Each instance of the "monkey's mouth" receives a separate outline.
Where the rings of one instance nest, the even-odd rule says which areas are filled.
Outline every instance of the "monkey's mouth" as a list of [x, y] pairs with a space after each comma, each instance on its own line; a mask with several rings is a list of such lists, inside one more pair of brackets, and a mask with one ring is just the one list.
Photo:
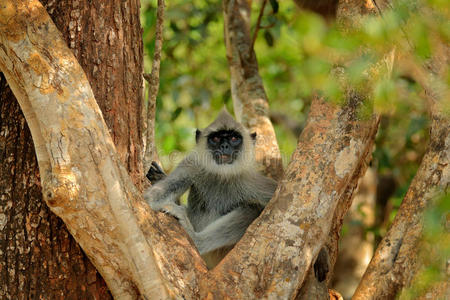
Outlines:
[[232, 155], [222, 154], [217, 154], [213, 156], [217, 164], [232, 164], [233, 162], [233, 157]]

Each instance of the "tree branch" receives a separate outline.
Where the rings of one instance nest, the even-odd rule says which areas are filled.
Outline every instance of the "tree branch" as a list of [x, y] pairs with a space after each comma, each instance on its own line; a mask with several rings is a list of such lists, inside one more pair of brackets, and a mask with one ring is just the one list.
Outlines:
[[155, 49], [151, 73], [148, 77], [144, 73], [144, 77], [149, 84], [147, 114], [147, 122], [146, 137], [144, 161], [144, 175], [148, 170], [152, 162], [157, 159], [155, 140], [155, 124], [156, 104], [156, 100], [159, 88], [159, 79], [161, 55], [163, 40], [164, 16], [165, 5], [164, 0], [158, 0], [157, 9], [157, 17], [155, 35]]
[[[283, 171], [280, 152], [273, 127], [269, 117], [269, 106], [267, 98], [259, 72], [255, 53], [252, 46], [252, 42], [250, 32], [250, 8], [249, 3], [245, 0], [227, 0], [223, 2], [225, 46], [226, 47], [231, 76], [231, 89], [233, 100], [235, 114], [238, 120], [252, 131], [257, 133], [256, 150], [255, 154], [257, 161], [263, 165], [265, 174], [275, 179], [279, 179], [283, 176]], [[256, 35], [257, 29], [254, 30]]]
[[252, 52], [248, 54], [253, 55], [255, 54], [254, 49], [255, 42], [258, 34], [259, 29], [261, 28], [260, 26], [262, 18], [264, 14], [265, 7], [267, 2], [267, 0], [263, 0], [262, 2], [260, 11], [258, 17], [255, 27], [251, 43], [250, 52]]

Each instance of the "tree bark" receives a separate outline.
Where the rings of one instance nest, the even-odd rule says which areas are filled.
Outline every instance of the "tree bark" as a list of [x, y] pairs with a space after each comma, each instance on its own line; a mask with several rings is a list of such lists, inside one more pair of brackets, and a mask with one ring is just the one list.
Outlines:
[[189, 299], [195, 298], [197, 281], [206, 268], [199, 255], [191, 246], [177, 221], [162, 214], [152, 213], [121, 163], [86, 78], [76, 60], [61, 38], [59, 33], [38, 1], [9, 1], [0, 11], [0, 20], [8, 20], [0, 26], [0, 66], [20, 104], [31, 130], [39, 164], [44, 199], [53, 212], [62, 218], [70, 231], [105, 279], [114, 297], [127, 298], [145, 297], [153, 299], [166, 298], [170, 295], [181, 295]]
[[140, 4], [139, 0], [124, 1], [116, 0], [110, 1], [92, 0], [70, 1], [72, 0], [52, 1], [42, 1], [50, 15], [55, 14], [54, 22], [83, 69], [91, 86], [97, 102], [102, 112], [120, 159], [129, 172], [130, 176], [137, 187], [141, 189], [144, 178], [143, 171], [143, 146], [144, 136], [143, 123], [147, 120], [142, 116], [143, 110], [143, 56], [142, 29], [140, 23]]
[[[342, 220], [358, 178], [363, 173], [372, 148], [377, 127], [377, 118], [372, 116], [362, 120], [358, 115], [365, 98], [350, 92], [344, 106], [333, 105], [318, 98], [314, 99], [308, 120], [291, 163], [272, 200], [229, 255], [213, 270], [208, 272], [200, 257], [177, 222], [161, 213], [153, 213], [143, 201], [141, 194], [132, 182], [114, 145], [86, 77], [75, 58], [62, 40], [59, 33], [38, 1], [10, 0], [0, 7], [0, 67], [19, 102], [29, 125], [37, 154], [44, 198], [49, 207], [60, 216], [105, 279], [114, 296], [120, 298], [148, 298], [155, 299], [177, 297], [189, 299], [208, 298], [296, 298], [319, 251]], [[424, 184], [448, 186], [449, 171], [448, 156], [450, 142], [448, 116], [434, 114], [434, 129], [430, 151], [433, 155], [425, 171], [430, 181]], [[261, 107], [260, 117], [265, 118], [260, 86], [255, 74], [239, 82], [246, 84], [256, 80], [255, 94], [259, 96], [249, 108]], [[23, 219], [13, 201], [9, 201], [10, 211], [26, 226], [33, 228], [34, 220]], [[13, 284], [12, 276], [21, 277], [14, 272], [24, 269], [18, 264], [4, 276], [9, 285]], [[414, 243], [402, 238], [406, 248], [397, 253], [403, 260]], [[9, 228], [8, 217], [3, 217], [0, 210], [0, 229]], [[429, 193], [421, 189], [412, 191], [414, 195], [429, 197]], [[405, 204], [407, 217], [418, 212]], [[23, 191], [35, 192], [28, 184], [18, 181], [26, 186]], [[9, 108], [0, 107], [3, 119]], [[21, 167], [28, 170], [26, 160], [21, 160]], [[19, 255], [31, 250], [17, 248]], [[11, 171], [14, 176], [19, 165], [15, 164]], [[9, 241], [6, 250], [15, 249]], [[249, 70], [255, 72], [256, 60]], [[30, 152], [18, 145], [18, 151]], [[416, 231], [416, 224], [406, 229]], [[0, 138], [11, 137], [3, 132]], [[14, 141], [9, 140], [3, 144], [11, 145]], [[23, 239], [20, 231], [16, 239]], [[228, 19], [228, 26], [235, 20]], [[235, 69], [240, 72], [247, 68]]]
[[[322, 290], [326, 290], [333, 276], [335, 264], [338, 256], [340, 235], [343, 223], [348, 210], [352, 204], [354, 191], [358, 187], [359, 178], [363, 176], [372, 158], [371, 153], [367, 154], [359, 170], [359, 173], [355, 173], [353, 178], [350, 182], [338, 203], [332, 219], [333, 223], [329, 232], [329, 236], [324, 246], [329, 256], [329, 270], [325, 282], [320, 283], [312, 274], [308, 274], [308, 279], [304, 284], [300, 293], [298, 299], [325, 299], [322, 295], [328, 296]], [[333, 9], [333, 14], [324, 15], [328, 17], [332, 16], [337, 18], [337, 23], [340, 24], [340, 30], [344, 31], [353, 26], [360, 26], [360, 21], [364, 15], [378, 13], [372, 1], [363, 1], [341, 0], [332, 5], [338, 4]], [[358, 92], [348, 83], [346, 78], [345, 69], [341, 67], [337, 67], [333, 71], [334, 76], [340, 84], [342, 89], [347, 92], [346, 101], [350, 101], [354, 97], [358, 98], [361, 100], [371, 96], [369, 90]], [[394, 62], [395, 52], [391, 50], [380, 62], [369, 67], [366, 74], [381, 74], [390, 76]], [[379, 121], [379, 117], [377, 117], [377, 125]]]
[[[50, 211], [43, 201], [37, 162], [30, 132], [17, 102], [3, 77], [0, 83], [0, 96], [2, 100], [0, 104], [0, 150], [1, 161], [0, 182], [2, 193], [0, 204], [0, 270], [0, 298], [54, 298], [73, 299], [86, 298], [107, 299], [111, 297], [104, 281], [67, 230], [63, 222]], [[139, 20], [139, 5], [138, 1], [120, 4], [113, 2], [99, 4], [103, 1], [42, 1], [53, 18], [68, 44], [87, 73], [97, 99], [103, 111], [117, 147], [122, 153], [121, 158], [134, 178], [135, 183], [140, 184], [142, 177], [140, 153], [142, 147], [141, 126], [138, 126], [142, 101], [140, 90], [142, 62], [142, 47]], [[123, 38], [118, 42], [103, 34], [106, 30], [113, 36]]]

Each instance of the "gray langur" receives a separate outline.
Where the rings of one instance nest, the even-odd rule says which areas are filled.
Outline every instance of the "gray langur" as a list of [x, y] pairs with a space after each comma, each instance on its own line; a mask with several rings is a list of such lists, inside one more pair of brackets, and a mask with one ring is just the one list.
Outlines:
[[[145, 191], [144, 197], [153, 210], [165, 212], [176, 217], [192, 239], [200, 253], [207, 263], [208, 267], [214, 266], [239, 240], [243, 235], [247, 228], [260, 213], [271, 198], [277, 186], [277, 182], [259, 173], [254, 158], [254, 141], [257, 134], [250, 134], [244, 126], [237, 122], [233, 118], [227, 111], [223, 110], [214, 122], [202, 131], [196, 130], [196, 147], [176, 168], [173, 172], [166, 176], [156, 163], [153, 163], [147, 176], [154, 185]], [[179, 197], [189, 189], [187, 207], [179, 205]]]
[[[154, 185], [145, 191], [144, 197], [153, 210], [165, 212], [176, 217], [193, 240], [196, 246], [209, 268], [214, 267], [239, 240], [244, 234], [247, 228], [261, 212], [272, 196], [277, 186], [277, 182], [258, 173], [254, 157], [254, 141], [257, 134], [250, 134], [244, 126], [237, 122], [233, 118], [227, 111], [223, 110], [214, 122], [202, 131], [197, 130], [196, 135], [197, 146], [177, 167], [169, 176], [164, 173], [157, 163], [153, 162], [151, 167], [146, 176]], [[325, 280], [329, 267], [328, 251], [322, 247], [314, 264], [315, 277], [321, 282]], [[179, 204], [179, 197], [189, 189], [187, 208]]]

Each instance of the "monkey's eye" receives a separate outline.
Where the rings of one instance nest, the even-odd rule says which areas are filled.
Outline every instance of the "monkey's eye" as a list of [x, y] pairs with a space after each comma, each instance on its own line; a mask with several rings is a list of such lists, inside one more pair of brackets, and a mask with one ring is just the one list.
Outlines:
[[219, 136], [209, 136], [208, 139], [208, 143], [211, 145], [216, 146], [220, 143], [221, 139]]
[[234, 145], [238, 145], [241, 141], [240, 137], [232, 136], [230, 139], [231, 144]]

